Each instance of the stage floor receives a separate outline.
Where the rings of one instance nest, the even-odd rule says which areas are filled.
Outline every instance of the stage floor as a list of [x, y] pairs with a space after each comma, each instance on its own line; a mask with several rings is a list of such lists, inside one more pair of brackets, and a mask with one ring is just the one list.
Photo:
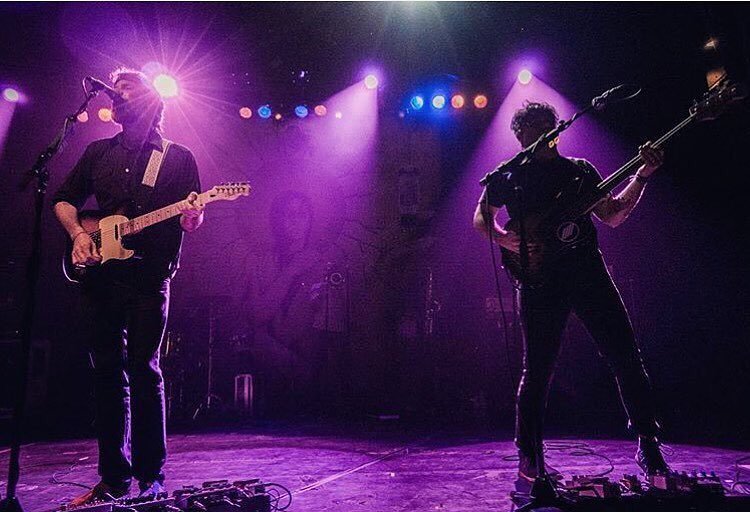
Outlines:
[[[169, 492], [186, 485], [199, 485], [205, 480], [255, 478], [284, 485], [294, 492], [291, 510], [308, 512], [333, 511], [449, 510], [453, 512], [484, 510], [511, 510], [510, 492], [515, 489], [516, 463], [508, 459], [516, 453], [509, 439], [449, 434], [416, 435], [364, 428], [333, 431], [316, 428], [266, 426], [234, 431], [176, 434], [169, 437], [169, 457], [165, 468]], [[69, 483], [52, 483], [53, 478], [59, 482], [96, 483], [96, 443], [92, 440], [72, 440], [52, 443], [35, 443], [24, 447], [22, 453], [22, 477], [17, 494], [27, 512], [53, 510], [83, 490]], [[608, 457], [615, 466], [611, 476], [617, 478], [637, 470], [632, 458], [635, 446], [633, 441], [555, 439], [549, 441], [548, 463], [568, 477], [573, 474], [597, 474], [609, 469]], [[670, 447], [669, 459], [674, 469], [715, 471], [725, 481], [732, 480], [735, 460], [748, 453], [718, 448], [676, 445]], [[4, 449], [0, 451], [0, 492], [4, 493], [9, 451]], [[574, 448], [584, 442], [594, 453]]]

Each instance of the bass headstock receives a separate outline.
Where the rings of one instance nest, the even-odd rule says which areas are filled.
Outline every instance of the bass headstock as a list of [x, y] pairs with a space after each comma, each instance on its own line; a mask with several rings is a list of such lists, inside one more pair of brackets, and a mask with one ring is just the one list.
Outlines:
[[252, 189], [248, 182], [228, 182], [212, 187], [207, 193], [208, 197], [213, 200], [234, 200], [241, 196], [248, 196]]
[[716, 83], [710, 90], [706, 92], [701, 100], [696, 100], [690, 110], [690, 114], [694, 116], [698, 121], [712, 120], [718, 117], [732, 104], [739, 102], [747, 97], [747, 90], [744, 84], [734, 82], [725, 77]]

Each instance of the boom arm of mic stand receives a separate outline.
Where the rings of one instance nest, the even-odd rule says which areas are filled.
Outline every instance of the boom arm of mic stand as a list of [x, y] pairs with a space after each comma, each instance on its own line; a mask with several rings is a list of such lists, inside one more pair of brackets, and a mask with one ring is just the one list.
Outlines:
[[31, 169], [26, 172], [20, 186], [21, 191], [26, 189], [34, 178], [37, 178], [37, 187], [42, 193], [46, 192], [46, 188], [48, 179], [47, 164], [58, 152], [62, 147], [67, 137], [78, 120], [78, 116], [87, 110], [89, 104], [93, 98], [97, 96], [100, 91], [87, 91], [85, 100], [74, 113], [66, 117], [62, 127], [48, 147], [40, 153]]

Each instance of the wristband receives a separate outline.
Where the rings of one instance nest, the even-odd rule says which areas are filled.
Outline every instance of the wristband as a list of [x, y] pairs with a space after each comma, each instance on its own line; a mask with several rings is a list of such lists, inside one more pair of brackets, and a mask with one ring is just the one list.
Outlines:
[[644, 177], [637, 173], [636, 172], [634, 180], [642, 184], [646, 184], [648, 180], [648, 177]]
[[79, 232], [72, 238], [72, 242], [73, 242], [82, 234], [86, 234], [88, 233], [84, 230], [83, 230]]

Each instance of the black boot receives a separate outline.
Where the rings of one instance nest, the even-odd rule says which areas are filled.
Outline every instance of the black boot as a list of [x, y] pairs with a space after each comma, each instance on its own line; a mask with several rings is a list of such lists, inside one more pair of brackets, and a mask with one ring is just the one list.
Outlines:
[[634, 459], [645, 475], [665, 474], [671, 470], [663, 457], [658, 440], [654, 438], [649, 438], [639, 437], [639, 446]]

